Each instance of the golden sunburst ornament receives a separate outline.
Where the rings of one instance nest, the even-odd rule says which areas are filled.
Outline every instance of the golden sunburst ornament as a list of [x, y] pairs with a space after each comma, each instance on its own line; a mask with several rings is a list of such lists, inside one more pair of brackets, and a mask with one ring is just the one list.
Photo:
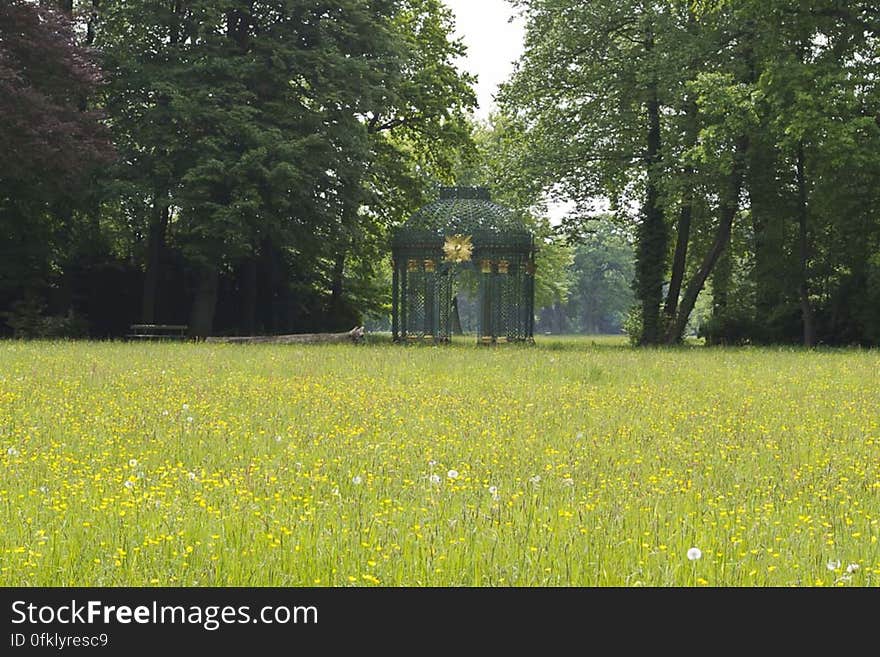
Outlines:
[[471, 259], [473, 247], [471, 237], [457, 234], [446, 238], [443, 248], [446, 260], [457, 263], [467, 261]]

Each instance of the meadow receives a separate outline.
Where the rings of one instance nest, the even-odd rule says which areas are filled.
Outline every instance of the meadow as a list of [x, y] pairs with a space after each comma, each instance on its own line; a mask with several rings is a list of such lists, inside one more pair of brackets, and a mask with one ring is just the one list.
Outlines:
[[633, 350], [616, 340], [542, 338], [535, 347], [399, 347], [388, 344], [305, 346], [0, 341], [0, 585], [473, 586], [542, 585], [615, 586], [877, 586], [880, 582], [880, 352], [875, 350], [703, 349]]

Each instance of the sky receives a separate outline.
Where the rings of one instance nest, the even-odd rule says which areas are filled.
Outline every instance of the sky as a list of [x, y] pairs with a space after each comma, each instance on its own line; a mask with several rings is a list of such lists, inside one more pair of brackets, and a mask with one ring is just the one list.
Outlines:
[[[478, 75], [476, 88], [479, 106], [475, 113], [478, 118], [487, 119], [492, 110], [496, 108], [493, 98], [498, 89], [498, 85], [509, 77], [514, 68], [513, 63], [522, 55], [525, 29], [523, 19], [516, 17], [515, 10], [504, 0], [442, 0], [454, 11], [456, 19], [456, 36], [462, 38], [467, 48], [467, 56], [458, 64], [462, 69]], [[552, 224], [558, 224], [573, 208], [571, 203], [549, 202], [546, 210]]]
[[456, 36], [462, 38], [468, 50], [467, 55], [458, 65], [464, 70], [478, 75], [477, 92], [479, 107], [476, 112], [477, 117], [485, 119], [495, 107], [492, 97], [497, 91], [499, 83], [505, 81], [513, 71], [513, 62], [518, 59], [523, 49], [524, 27], [522, 19], [517, 18], [510, 22], [510, 18], [515, 16], [515, 10], [504, 0], [444, 0], [445, 4], [456, 14]]

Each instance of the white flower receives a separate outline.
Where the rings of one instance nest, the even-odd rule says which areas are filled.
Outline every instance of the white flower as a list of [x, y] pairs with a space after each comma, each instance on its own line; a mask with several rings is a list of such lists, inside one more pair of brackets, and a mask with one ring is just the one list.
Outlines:
[[355, 485], [360, 485], [363, 481], [361, 475], [357, 475], [352, 478], [352, 483]]
[[450, 469], [447, 473], [447, 477], [450, 479], [454, 480], [458, 478], [459, 477], [459, 473], [458, 471], [454, 469]]
[[191, 481], [195, 481], [196, 477], [196, 475], [194, 472], [190, 471], [187, 475], [189, 480]]
[[691, 547], [687, 552], [687, 557], [690, 561], [694, 561], [699, 560], [702, 556], [702, 551], [696, 547]]
[[429, 468], [432, 468], [436, 466], [437, 464], [437, 463], [434, 459], [428, 461]]
[[134, 481], [128, 480], [126, 480], [124, 484], [125, 487], [130, 490], [133, 489], [134, 485], [135, 485]]
[[128, 461], [128, 465], [132, 468], [133, 468], [137, 467], [138, 463], [139, 462], [135, 459], [133, 458]]
[[167, 416], [169, 415], [169, 411], [167, 410], [163, 410], [162, 414], [163, 416]]
[[188, 416], [186, 419], [187, 423], [191, 423], [193, 422], [193, 418], [192, 416]]
[[12, 447], [8, 448], [7, 453], [10, 457], [11, 456], [15, 457], [20, 455], [20, 453], [15, 447]]
[[840, 559], [836, 560], [830, 560], [826, 563], [826, 567], [829, 571], [833, 571], [839, 569], [841, 565]]
[[846, 569], [847, 573], [853, 573], [860, 569], [860, 565], [856, 563], [852, 563], [848, 565]]
[[541, 479], [540, 475], [534, 475], [529, 478], [529, 480], [532, 484], [536, 484], [540, 483]]
[[576, 440], [582, 440], [584, 437], [584, 433], [582, 432], [578, 432], [576, 435]]
[[278, 444], [279, 443], [282, 441], [282, 437], [280, 435], [276, 435], [278, 436], [275, 436], [275, 440]]
[[430, 482], [433, 484], [438, 484], [442, 481], [441, 480], [440, 476], [436, 474], [431, 474], [429, 478]]
[[334, 487], [332, 490], [332, 495], [336, 496], [340, 496], [340, 492], [338, 487]]
[[498, 492], [498, 487], [494, 485], [488, 488], [488, 492], [493, 496], [496, 496]]
[[189, 404], [185, 403], [182, 405], [182, 409], [185, 410], [189, 410]]
[[44, 494], [48, 492], [48, 487], [44, 485], [43, 485], [39, 487], [40, 492], [44, 493]]
[[571, 478], [565, 478], [562, 480], [562, 484], [567, 487], [570, 487], [574, 485], [574, 480]]

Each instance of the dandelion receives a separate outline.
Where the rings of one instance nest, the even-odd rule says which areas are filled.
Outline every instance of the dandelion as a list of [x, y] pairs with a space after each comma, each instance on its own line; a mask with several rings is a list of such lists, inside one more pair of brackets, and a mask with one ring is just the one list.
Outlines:
[[133, 458], [128, 461], [128, 463], [129, 467], [133, 468], [137, 467], [138, 463], [139, 462], [135, 459]]
[[834, 571], [840, 568], [842, 562], [838, 559], [839, 560], [829, 560], [826, 564], [826, 568], [830, 571]]
[[702, 556], [702, 551], [696, 547], [691, 547], [687, 552], [687, 557], [690, 561], [694, 561], [699, 560]]
[[280, 443], [282, 441], [282, 437], [280, 435], [276, 435], [275, 437], [275, 441], [276, 443]]
[[352, 483], [355, 485], [360, 485], [363, 481], [361, 475], [357, 475], [352, 478]]
[[20, 455], [20, 453], [16, 448], [12, 447], [8, 448], [7, 453], [9, 456], [16, 457]]
[[441, 480], [440, 476], [436, 474], [431, 474], [433, 475], [430, 475], [429, 479], [432, 484], [438, 484], [442, 481]]
[[433, 468], [437, 465], [437, 461], [433, 460], [429, 460], [428, 464], [429, 468]]
[[126, 480], [124, 484], [125, 487], [130, 490], [134, 488], [135, 482], [131, 480]]
[[46, 494], [48, 491], [48, 487], [44, 485], [41, 485], [39, 489], [41, 493]]
[[536, 485], [540, 483], [541, 479], [540, 475], [534, 475], [529, 478], [529, 480], [532, 484]]
[[188, 423], [192, 423], [193, 422], [193, 418], [192, 416], [188, 416], [186, 419], [187, 424]]
[[450, 469], [447, 473], [447, 477], [452, 480], [456, 480], [459, 476], [459, 472], [458, 471], [454, 469]]
[[185, 411], [190, 409], [189, 404], [185, 403], [182, 405], [182, 409]]
[[564, 478], [562, 481], [563, 486], [569, 487], [574, 486], [574, 480], [571, 478]]
[[494, 485], [488, 488], [488, 492], [493, 496], [497, 495], [498, 491], [498, 487]]
[[191, 472], [188, 472], [187, 476], [190, 481], [195, 481], [196, 477], [196, 475], [194, 472], [190, 471]]
[[850, 563], [847, 567], [846, 569], [847, 573], [851, 574], [859, 570], [860, 569], [860, 565], [856, 563]]
[[334, 487], [331, 492], [333, 496], [340, 496], [340, 491], [338, 487]]

